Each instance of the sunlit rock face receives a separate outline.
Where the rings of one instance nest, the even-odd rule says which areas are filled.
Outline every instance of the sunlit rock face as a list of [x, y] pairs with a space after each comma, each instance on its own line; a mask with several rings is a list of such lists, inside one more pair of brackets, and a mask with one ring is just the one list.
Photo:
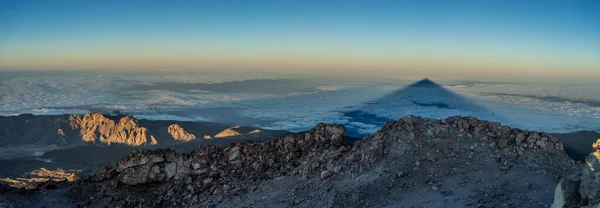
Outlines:
[[214, 136], [214, 138], [223, 138], [227, 137], [238, 136], [242, 134], [238, 132], [234, 129], [238, 129], [241, 127], [237, 126], [235, 126], [228, 129], [226, 129], [219, 133]]
[[595, 143], [593, 145], [594, 150], [595, 148], [595, 152], [591, 153], [586, 159], [584, 169], [582, 174], [582, 178], [580, 190], [582, 198], [587, 201], [591, 204], [596, 204], [600, 203], [600, 139]]
[[182, 141], [187, 142], [197, 138], [196, 137], [194, 134], [193, 134], [186, 132], [182, 127], [177, 124], [173, 124], [168, 127], [168, 133], [172, 136], [174, 140], [178, 141]]
[[117, 122], [106, 117], [98, 113], [89, 113], [84, 116], [74, 115], [70, 116], [70, 126], [74, 129], [79, 129], [82, 140], [86, 142], [96, 142], [108, 144], [114, 143], [125, 144], [132, 146], [147, 145], [153, 145], [157, 144], [156, 139], [150, 134], [146, 128], [139, 126], [136, 120], [130, 116], [123, 117]]
[[[261, 141], [279, 136], [285, 135], [289, 132], [278, 130], [264, 130], [255, 128], [236, 126], [232, 127], [222, 124], [206, 122], [189, 122], [136, 119], [130, 116], [113, 116], [96, 113], [88, 113], [84, 115], [39, 115], [25, 114], [17, 116], [0, 116], [0, 147], [30, 145], [41, 147], [52, 145], [61, 147], [65, 147], [94, 144], [100, 146], [111, 145], [126, 145], [130, 146], [151, 145], [158, 145], [165, 146], [193, 142], [191, 141], [202, 143], [209, 139], [218, 138], [259, 140]], [[214, 141], [218, 143], [227, 143], [227, 141]]]
[[74, 181], [78, 178], [76, 174], [81, 171], [77, 170], [65, 170], [61, 169], [51, 170], [44, 168], [39, 168], [41, 169], [34, 170], [25, 174], [21, 177], [15, 178], [4, 178], [0, 179], [0, 181], [9, 185], [13, 187], [30, 189], [36, 187], [36, 185], [44, 182], [51, 181], [59, 182], [60, 181]]

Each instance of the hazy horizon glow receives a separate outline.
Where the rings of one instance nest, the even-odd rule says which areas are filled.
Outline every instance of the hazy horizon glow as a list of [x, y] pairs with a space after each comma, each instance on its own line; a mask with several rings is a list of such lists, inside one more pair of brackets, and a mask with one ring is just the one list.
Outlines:
[[119, 1], [19, 1], [7, 0], [0, 3], [0, 70], [43, 69], [78, 70], [98, 69], [263, 71], [324, 74], [341, 73], [360, 75], [365, 74], [387, 76], [450, 76], [475, 78], [490, 76], [508, 81], [517, 75], [520, 79], [543, 79], [558, 78], [592, 80], [600, 76], [600, 2], [590, 1], [463, 1], [452, 4], [441, 1], [362, 2], [358, 1], [345, 2], [289, 1], [279, 3], [258, 1], [251, 4], [244, 1], [192, 2], [176, 1], [131, 1], [126, 4]]

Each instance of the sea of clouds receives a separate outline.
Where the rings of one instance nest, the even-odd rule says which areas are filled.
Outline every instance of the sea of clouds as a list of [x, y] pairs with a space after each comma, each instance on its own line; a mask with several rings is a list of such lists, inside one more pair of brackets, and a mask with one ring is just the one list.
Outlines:
[[473, 116], [524, 129], [552, 132], [568, 132], [584, 130], [600, 131], [600, 88], [592, 86], [552, 86], [509, 84], [470, 83], [439, 86], [438, 92], [428, 92], [407, 90], [408, 81], [379, 83], [375, 82], [369, 83], [339, 80], [293, 79], [289, 77], [264, 75], [148, 74], [144, 75], [52, 74], [39, 75], [6, 73], [0, 80], [0, 115], [6, 116], [27, 113], [48, 115], [74, 113], [81, 114], [91, 111], [106, 113], [128, 113], [139, 119], [168, 120], [209, 121], [295, 131], [307, 130], [320, 122], [343, 124], [361, 134], [371, 133], [382, 127], [380, 123], [353, 118], [348, 112], [360, 112], [380, 118], [397, 119], [408, 114], [434, 118], [441, 118], [457, 115]]

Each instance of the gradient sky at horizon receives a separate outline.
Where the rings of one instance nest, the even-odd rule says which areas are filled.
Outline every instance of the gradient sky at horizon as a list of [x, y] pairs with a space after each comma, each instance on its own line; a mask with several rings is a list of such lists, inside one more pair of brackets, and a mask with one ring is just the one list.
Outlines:
[[63, 1], [0, 0], [0, 70], [86, 70], [90, 69], [260, 71], [324, 74], [341, 73], [359, 75], [453, 77], [476, 79], [484, 77], [502, 80], [521, 79], [548, 79], [593, 80], [600, 77], [600, 1], [429, 1], [186, 1], [114, 1]]

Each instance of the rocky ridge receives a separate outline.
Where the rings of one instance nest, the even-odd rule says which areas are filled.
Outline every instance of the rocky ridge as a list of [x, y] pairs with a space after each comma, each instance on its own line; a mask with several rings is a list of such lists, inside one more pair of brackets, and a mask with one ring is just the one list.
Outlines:
[[107, 167], [97, 174], [83, 178], [70, 188], [69, 198], [82, 206], [114, 206], [118, 207], [143, 206], [174, 206], [261, 207], [275, 205], [305, 207], [357, 207], [374, 206], [409, 207], [413, 205], [476, 207], [547, 207], [552, 200], [552, 193], [557, 181], [579, 171], [577, 165], [564, 153], [561, 141], [545, 133], [526, 131], [470, 117], [452, 117], [440, 120], [408, 116], [401, 119], [388, 122], [381, 130], [350, 145], [344, 137], [345, 127], [338, 125], [319, 124], [304, 136], [292, 135], [260, 143], [234, 143], [225, 148], [213, 146], [200, 146], [189, 154], [178, 154], [171, 150], [136, 150], [114, 166]]
[[184, 142], [190, 141], [197, 138], [196, 137], [194, 134], [193, 134], [186, 132], [182, 127], [177, 124], [173, 124], [168, 127], [168, 132], [175, 140], [180, 141], [186, 141]]
[[77, 177], [76, 173], [80, 171], [74, 170], [62, 170], [64, 169], [49, 170], [45, 168], [42, 168], [29, 172], [25, 175], [31, 176], [27, 178], [18, 178], [14, 179], [6, 178], [1, 178], [0, 180], [6, 184], [10, 184], [14, 187], [29, 189], [36, 187], [31, 184], [36, 183], [40, 183], [50, 181], [60, 182], [61, 181], [76, 181]]
[[214, 138], [222, 138], [236, 136], [242, 135], [240, 133], [235, 130], [240, 128], [239, 126], [235, 126], [227, 129], [226, 129], [219, 133], [215, 135], [214, 134]]
[[[77, 115], [71, 115], [69, 119], [71, 121], [70, 126], [73, 129], [79, 129], [81, 137], [84, 142], [90, 142], [94, 143], [96, 142], [108, 144], [114, 143], [125, 144], [132, 146], [147, 145], [154, 145], [158, 143], [152, 134], [151, 135], [145, 127], [139, 126], [137, 121], [132, 116], [126, 116], [122, 118], [117, 122], [111, 119], [107, 118], [103, 115], [98, 113], [89, 113], [83, 116]], [[58, 131], [62, 131], [60, 127]]]
[[17, 116], [0, 117], [0, 147], [13, 147], [22, 145], [48, 146], [53, 145], [66, 147], [90, 144], [98, 144], [102, 145], [121, 144], [132, 146], [171, 145], [185, 143], [197, 140], [197, 136], [203, 135], [202, 139], [212, 139], [214, 135], [219, 138], [254, 139], [258, 137], [270, 138], [288, 133], [284, 131], [265, 130], [251, 131], [255, 128], [237, 126], [233, 127], [223, 124], [203, 122], [160, 121], [138, 120], [130, 116], [112, 116], [91, 112], [84, 115], [37, 115], [25, 114]]

